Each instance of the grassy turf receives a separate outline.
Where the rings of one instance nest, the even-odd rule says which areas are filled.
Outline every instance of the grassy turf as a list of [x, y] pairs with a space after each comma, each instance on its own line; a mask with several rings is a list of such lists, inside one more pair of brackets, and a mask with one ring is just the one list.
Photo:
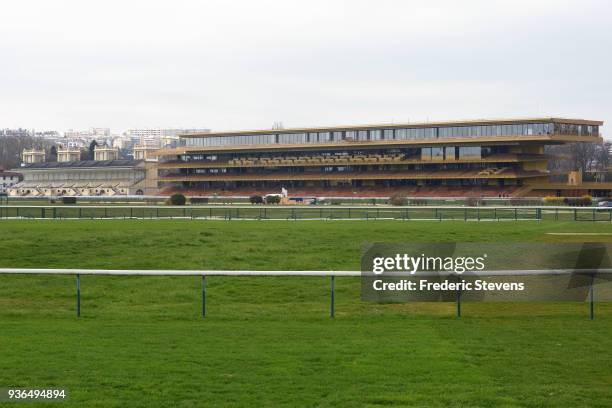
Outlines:
[[[454, 318], [454, 304], [422, 303], [379, 305], [359, 301], [359, 279], [336, 279], [337, 319], [328, 319], [329, 283], [326, 278], [208, 278], [208, 318], [201, 320], [198, 277], [82, 277], [82, 319], [74, 318], [74, 278], [57, 276], [0, 276], [0, 386], [40, 387], [65, 386], [71, 391], [69, 406], [402, 406], [610, 406], [612, 378], [612, 304], [597, 304], [597, 320], [587, 321], [587, 305], [574, 303], [542, 304], [465, 304], [461, 321]], [[439, 241], [534, 241], [585, 240], [584, 236], [554, 236], [546, 232], [612, 232], [611, 224], [563, 222], [468, 222], [330, 221], [277, 222], [271, 221], [4, 221], [0, 222], [0, 263], [2, 267], [37, 267], [221, 269], [359, 269], [360, 248], [364, 242]]]

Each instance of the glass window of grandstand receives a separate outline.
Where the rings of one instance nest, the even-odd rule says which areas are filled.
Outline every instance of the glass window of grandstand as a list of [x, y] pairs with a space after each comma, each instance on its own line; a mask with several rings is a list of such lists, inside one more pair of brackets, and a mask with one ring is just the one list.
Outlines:
[[462, 160], [466, 160], [481, 159], [481, 147], [479, 146], [471, 146], [467, 147], [459, 147], [459, 159]]
[[318, 141], [321, 142], [328, 142], [332, 140], [333, 140], [330, 132], [322, 132], [318, 133]]
[[552, 134], [552, 124], [534, 123], [527, 123], [525, 124], [511, 124], [468, 126], [440, 127], [438, 133], [440, 138], [471, 137], [509, 136], [528, 135], [535, 135]]
[[520, 123], [518, 124], [493, 124], [489, 125], [436, 127], [393, 129], [380, 129], [349, 131], [269, 134], [255, 135], [240, 135], [197, 137], [187, 138], [185, 143], [189, 146], [220, 146], [225, 145], [282, 144], [326, 143], [330, 141], [351, 140], [365, 141], [372, 140], [411, 140], [445, 138], [461, 138], [482, 137], [546, 135], [555, 132], [559, 134], [596, 136], [598, 132], [598, 126], [551, 123]]
[[449, 161], [453, 161], [456, 160], [456, 147], [452, 146], [448, 147], [444, 147], [444, 154], [445, 160]]
[[432, 147], [431, 150], [431, 160], [434, 161], [443, 161], [444, 159], [444, 148], [442, 147]]
[[554, 129], [555, 133], [563, 135], [569, 135], [592, 136], [598, 136], [598, 126], [568, 124], [567, 124], [554, 123]]
[[426, 161], [431, 161], [432, 155], [432, 148], [428, 147], [426, 147], [421, 149], [421, 160]]
[[294, 144], [307, 143], [307, 134], [305, 133], [295, 133], [291, 134], [280, 134], [279, 137], [279, 144]]

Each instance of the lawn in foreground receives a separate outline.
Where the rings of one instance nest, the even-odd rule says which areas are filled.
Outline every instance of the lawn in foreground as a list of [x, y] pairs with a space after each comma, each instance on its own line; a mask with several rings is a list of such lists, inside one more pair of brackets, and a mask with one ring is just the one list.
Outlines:
[[[423, 303], [380, 305], [359, 302], [359, 280], [349, 278], [337, 279], [337, 319], [327, 318], [329, 280], [322, 278], [209, 278], [209, 316], [203, 321], [199, 315], [199, 279], [195, 277], [82, 277], [83, 318], [74, 318], [74, 277], [25, 276], [0, 277], [0, 386], [65, 386], [71, 390], [71, 402], [64, 406], [247, 406], [345, 406], [382, 405], [431, 406], [464, 405], [491, 406], [607, 406], [611, 397], [612, 305], [597, 304], [597, 320], [588, 322], [586, 304], [465, 304], [462, 320], [454, 319], [454, 305]], [[0, 222], [0, 258], [3, 267], [38, 267], [271, 269], [358, 269], [361, 243], [368, 241], [468, 241], [585, 240], [584, 236], [554, 236], [546, 232], [612, 232], [611, 225], [594, 223], [327, 222], [86, 221]]]

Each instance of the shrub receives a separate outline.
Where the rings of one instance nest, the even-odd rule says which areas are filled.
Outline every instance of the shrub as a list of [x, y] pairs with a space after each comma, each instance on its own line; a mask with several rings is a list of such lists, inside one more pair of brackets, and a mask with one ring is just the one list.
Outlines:
[[207, 197], [193, 197], [189, 200], [191, 204], [208, 204], [209, 202], [209, 198]]
[[62, 197], [62, 204], [66, 205], [67, 204], [76, 204], [77, 202], [77, 198], [75, 197]]
[[267, 196], [265, 199], [266, 204], [279, 204], [281, 200], [281, 198], [280, 196], [276, 196], [272, 195], [274, 196]]
[[254, 195], [250, 197], [249, 200], [251, 204], [263, 204], [264, 200], [262, 196], [258, 195]]
[[563, 200], [565, 204], [569, 205], [570, 206], [591, 206], [592, 204], [592, 197], [588, 195], [584, 195], [586, 196], [578, 197], [568, 197]]
[[587, 206], [591, 206], [593, 201], [591, 196], [589, 195], [585, 195], [581, 197], [582, 203], [582, 205]]
[[182, 194], [178, 193], [171, 195], [169, 200], [171, 205], [185, 205], [187, 200], [186, 201], [186, 197]]
[[550, 196], [546, 196], [543, 200], [545, 204], [555, 205], [559, 205], [564, 203], [565, 201], [563, 197]]
[[402, 206], [407, 205], [407, 198], [404, 196], [400, 194], [395, 194], [391, 196], [389, 201], [391, 205], [398, 206]]

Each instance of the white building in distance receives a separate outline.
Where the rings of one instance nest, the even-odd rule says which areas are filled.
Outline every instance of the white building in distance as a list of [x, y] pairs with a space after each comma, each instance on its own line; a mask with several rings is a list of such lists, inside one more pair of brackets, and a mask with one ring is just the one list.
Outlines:
[[171, 128], [141, 128], [139, 129], [129, 129], [126, 133], [130, 138], [133, 145], [141, 145], [160, 147], [171, 145], [174, 142], [178, 142], [180, 134], [199, 133], [205, 133], [210, 131], [210, 129], [193, 129]]

